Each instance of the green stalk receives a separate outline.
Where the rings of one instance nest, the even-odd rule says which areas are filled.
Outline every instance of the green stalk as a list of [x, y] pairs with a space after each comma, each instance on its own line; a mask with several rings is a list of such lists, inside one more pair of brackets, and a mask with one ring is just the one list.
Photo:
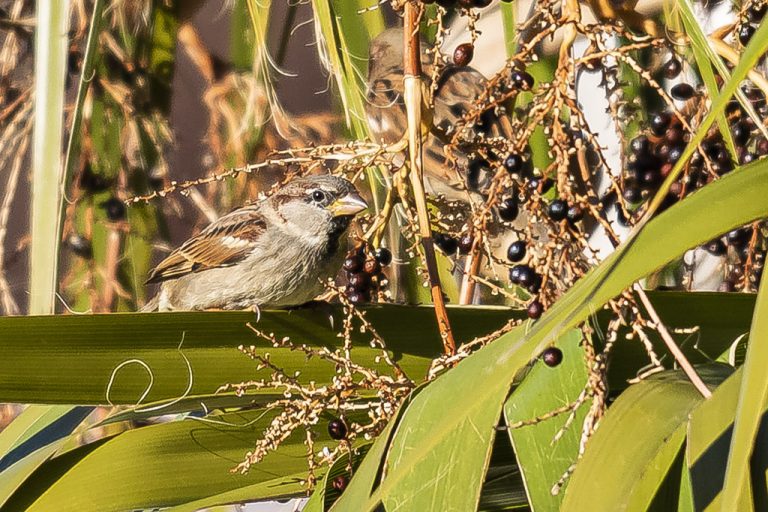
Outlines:
[[62, 142], [67, 49], [67, 31], [69, 7], [69, 0], [37, 0], [37, 27], [35, 47], [35, 111], [33, 141], [32, 174], [31, 242], [30, 255], [30, 291], [29, 314], [53, 314], [57, 275], [57, 259], [59, 240], [60, 211], [63, 171], [61, 146]]
[[513, 57], [517, 51], [515, 10], [517, 6], [514, 2], [501, 2], [500, 7], [502, 18], [502, 24], [504, 32], [507, 59]]

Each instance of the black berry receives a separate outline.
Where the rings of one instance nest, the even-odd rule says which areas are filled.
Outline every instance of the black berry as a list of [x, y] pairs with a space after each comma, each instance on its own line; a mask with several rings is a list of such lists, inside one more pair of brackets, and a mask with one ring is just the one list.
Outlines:
[[510, 78], [513, 85], [518, 88], [525, 91], [530, 90], [534, 84], [534, 80], [532, 76], [528, 73], [524, 71], [513, 70], [510, 75]]
[[547, 366], [552, 367], [556, 367], [561, 363], [563, 358], [563, 354], [561, 350], [555, 347], [549, 347], [543, 351], [541, 356], [543, 361]]
[[526, 252], [526, 245], [523, 241], [520, 240], [513, 242], [509, 245], [507, 253], [507, 258], [512, 262], [518, 262], [524, 259]]
[[747, 46], [749, 42], [754, 34], [756, 30], [754, 26], [749, 24], [743, 24], [740, 29], [738, 35], [739, 42], [744, 46]]
[[352, 273], [360, 272], [363, 267], [363, 258], [357, 255], [347, 255], [343, 267], [345, 271]]
[[528, 305], [527, 310], [527, 315], [529, 318], [534, 320], [540, 318], [544, 310], [544, 308], [541, 302], [537, 300], [534, 300]]
[[349, 284], [352, 289], [357, 292], [362, 292], [368, 289], [371, 282], [370, 274], [363, 272], [352, 275], [349, 279]]
[[516, 284], [518, 284], [524, 287], [527, 287], [534, 283], [536, 277], [536, 273], [530, 266], [526, 265], [519, 265], [512, 268], [513, 272], [518, 267], [517, 282]]
[[636, 155], [639, 155], [647, 152], [649, 148], [649, 142], [647, 137], [641, 135], [633, 139], [630, 144], [632, 152]]
[[671, 88], [670, 92], [673, 98], [683, 101], [687, 100], [693, 97], [695, 93], [695, 89], [689, 84], [685, 83], [677, 84]]
[[551, 202], [548, 208], [548, 214], [551, 219], [555, 221], [561, 221], [566, 218], [568, 209], [567, 203], [563, 200], [558, 199]]
[[101, 203], [100, 206], [104, 208], [108, 219], [114, 222], [124, 220], [126, 215], [126, 208], [124, 203], [115, 197], [112, 197], [106, 201]]
[[768, 10], [768, 4], [760, 2], [754, 2], [750, 7], [748, 11], [748, 16], [751, 22], [759, 23], [762, 20]]
[[521, 155], [515, 154], [514, 153], [507, 156], [504, 161], [504, 167], [509, 173], [518, 174], [520, 173], [524, 166], [524, 160]]
[[392, 253], [387, 248], [381, 247], [375, 250], [375, 258], [382, 266], [386, 266], [390, 264], [392, 260]]
[[458, 242], [460, 254], [468, 254], [471, 250], [474, 240], [471, 235], [468, 234], [461, 237]]
[[503, 200], [499, 205], [498, 210], [499, 216], [502, 220], [507, 221], [513, 221], [517, 218], [519, 211], [519, 207], [516, 199], [510, 197]]
[[749, 140], [751, 133], [751, 128], [744, 123], [741, 122], [734, 125], [732, 129], [733, 138], [736, 145], [740, 146], [744, 146]]
[[456, 239], [450, 236], [443, 233], [438, 232], [433, 235], [434, 242], [443, 252], [449, 255], [455, 254], [458, 248], [458, 243]]
[[574, 223], [581, 221], [583, 218], [583, 212], [581, 208], [577, 205], [569, 206], [566, 216], [569, 222]]
[[328, 424], [328, 432], [331, 438], [335, 440], [341, 440], [346, 438], [348, 432], [347, 427], [345, 423], [342, 419], [337, 418], [332, 420]]
[[67, 244], [74, 254], [86, 259], [91, 259], [93, 255], [92, 246], [91, 241], [81, 235], [73, 234], [67, 238]]
[[670, 124], [671, 120], [670, 114], [665, 112], [655, 114], [651, 119], [650, 122], [651, 129], [654, 134], [658, 136], [662, 136], [666, 131]]
[[664, 76], [669, 79], [673, 79], [679, 75], [682, 69], [682, 66], [680, 62], [677, 58], [673, 56], [664, 64], [663, 69]]

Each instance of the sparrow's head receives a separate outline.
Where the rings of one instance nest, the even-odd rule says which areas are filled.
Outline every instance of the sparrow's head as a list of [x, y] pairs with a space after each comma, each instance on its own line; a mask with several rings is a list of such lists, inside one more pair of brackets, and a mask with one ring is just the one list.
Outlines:
[[286, 221], [297, 226], [301, 226], [308, 234], [342, 233], [348, 227], [349, 223], [354, 216], [367, 208], [367, 204], [361, 197], [352, 183], [343, 178], [327, 175], [321, 176], [312, 176], [296, 179], [287, 184], [272, 197], [278, 211]]

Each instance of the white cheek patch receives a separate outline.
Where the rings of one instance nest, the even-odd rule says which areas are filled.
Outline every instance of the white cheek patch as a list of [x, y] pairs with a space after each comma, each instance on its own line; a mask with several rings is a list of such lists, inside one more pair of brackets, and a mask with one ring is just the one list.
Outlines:
[[221, 238], [221, 242], [225, 247], [233, 249], [237, 249], [246, 247], [250, 245], [249, 241], [228, 235], [228, 236]]

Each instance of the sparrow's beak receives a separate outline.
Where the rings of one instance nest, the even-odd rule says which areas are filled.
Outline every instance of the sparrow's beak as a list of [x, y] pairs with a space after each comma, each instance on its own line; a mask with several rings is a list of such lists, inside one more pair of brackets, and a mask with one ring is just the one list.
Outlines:
[[368, 208], [368, 204], [355, 192], [351, 192], [346, 195], [336, 200], [327, 207], [334, 217], [347, 216], [354, 215]]

